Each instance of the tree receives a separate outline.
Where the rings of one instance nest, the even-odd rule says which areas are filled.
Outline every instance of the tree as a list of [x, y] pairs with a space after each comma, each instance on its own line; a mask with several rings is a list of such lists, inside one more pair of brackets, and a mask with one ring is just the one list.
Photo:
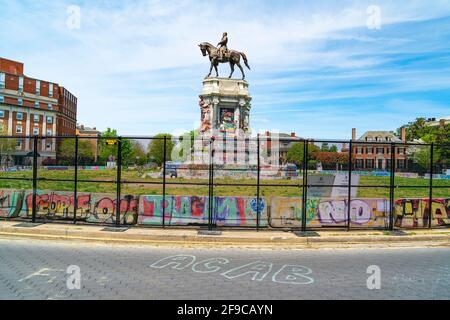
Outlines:
[[[3, 165], [8, 163], [8, 161], [11, 161], [11, 158], [14, 152], [16, 145], [16, 139], [12, 138], [4, 138], [0, 139], [0, 165]], [[8, 134], [7, 130], [3, 127], [0, 131], [0, 135], [5, 136], [9, 135]]]
[[[59, 163], [62, 164], [73, 165], [75, 157], [75, 139], [71, 138], [65, 138], [62, 142], [59, 148], [58, 157]], [[93, 147], [92, 143], [87, 140], [83, 139], [78, 139], [78, 164], [84, 164], [92, 162], [94, 157]]]
[[[433, 158], [438, 163], [446, 167], [450, 162], [450, 124], [442, 126], [433, 126], [427, 125], [425, 118], [416, 118], [416, 120], [403, 126], [406, 128], [406, 137], [409, 142], [415, 139], [420, 139], [427, 143], [432, 143], [436, 144]], [[425, 151], [418, 151], [419, 154], [417, 160], [425, 163], [427, 156]], [[400, 132], [401, 128], [396, 131]], [[414, 153], [412, 158], [415, 158]], [[428, 159], [431, 157], [428, 154]]]
[[160, 133], [155, 136], [149, 143], [148, 150], [149, 159], [155, 162], [161, 166], [164, 161], [164, 136], [167, 136], [166, 143], [166, 160], [169, 161], [171, 160], [171, 156], [173, 147], [172, 135], [165, 133]]
[[147, 155], [142, 144], [139, 141], [133, 140], [131, 141], [132, 151], [131, 159], [133, 159], [133, 162], [139, 165], [144, 165], [147, 161]]
[[[425, 171], [429, 171], [431, 159], [431, 148], [427, 146], [428, 147], [421, 148], [413, 154], [413, 161], [417, 163], [421, 168], [421, 169]], [[435, 165], [438, 161], [440, 157], [439, 152], [438, 150], [433, 150], [433, 165]]]
[[[99, 140], [100, 145], [100, 149], [99, 156], [100, 160], [104, 162], [109, 161], [110, 158], [117, 162], [118, 144], [112, 145], [106, 145], [106, 139]], [[132, 145], [130, 140], [125, 138], [121, 138], [122, 150], [121, 154], [122, 158], [122, 165], [129, 165], [132, 161]], [[100, 135], [105, 138], [118, 139], [117, 129], [106, 128], [108, 129]]]
[[[304, 156], [304, 143], [300, 142], [297, 142], [292, 145], [289, 149], [287, 155], [287, 161], [298, 165], [302, 165]], [[315, 152], [321, 151], [319, 147], [309, 142], [308, 146], [308, 150], [307, 161], [312, 160], [312, 154]]]

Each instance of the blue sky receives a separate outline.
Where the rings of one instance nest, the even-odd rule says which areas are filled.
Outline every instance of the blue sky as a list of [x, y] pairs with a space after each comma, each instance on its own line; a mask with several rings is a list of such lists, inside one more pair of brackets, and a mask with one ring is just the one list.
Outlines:
[[[111, 127], [126, 135], [149, 135], [161, 132], [178, 133], [192, 129], [199, 124], [198, 95], [201, 89], [201, 81], [208, 70], [208, 61], [201, 55], [197, 44], [204, 41], [217, 43], [225, 30], [229, 33], [229, 48], [246, 52], [252, 69], [247, 75], [253, 97], [251, 123], [254, 132], [265, 130], [284, 132], [294, 131], [302, 137], [350, 139], [352, 127], [356, 127], [359, 135], [368, 130], [392, 130], [420, 116], [440, 118], [450, 115], [450, 1], [233, 1], [167, 0], [159, 1], [24, 1], [0, 0], [0, 56], [25, 62], [25, 73], [29, 76], [57, 82], [65, 86], [78, 97], [78, 122], [101, 129]], [[69, 28], [67, 24], [71, 17], [67, 10], [73, 4], [81, 9], [80, 29]], [[380, 28], [370, 28], [366, 25], [374, 16], [368, 8], [373, 5], [380, 9]], [[227, 65], [220, 68], [221, 75], [227, 75], [229, 70]]]

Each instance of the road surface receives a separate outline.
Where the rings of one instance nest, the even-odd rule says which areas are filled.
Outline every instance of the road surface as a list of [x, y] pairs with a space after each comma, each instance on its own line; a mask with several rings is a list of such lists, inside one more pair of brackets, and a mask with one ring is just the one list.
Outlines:
[[446, 299], [450, 299], [450, 248], [351, 249], [279, 250], [163, 248], [133, 245], [114, 245], [43, 240], [0, 239], [0, 299], [245, 299]]

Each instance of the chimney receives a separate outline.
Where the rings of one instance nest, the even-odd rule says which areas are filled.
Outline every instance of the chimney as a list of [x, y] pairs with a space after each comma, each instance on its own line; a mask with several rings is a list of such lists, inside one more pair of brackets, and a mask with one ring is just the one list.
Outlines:
[[356, 141], [356, 128], [352, 128], [352, 141]]
[[401, 127], [400, 132], [400, 139], [404, 142], [406, 142], [406, 129], [405, 127]]
[[297, 137], [296, 136], [295, 132], [291, 132], [291, 137], [293, 138]]
[[445, 126], [445, 119], [440, 119], [439, 122], [439, 127], [444, 128]]

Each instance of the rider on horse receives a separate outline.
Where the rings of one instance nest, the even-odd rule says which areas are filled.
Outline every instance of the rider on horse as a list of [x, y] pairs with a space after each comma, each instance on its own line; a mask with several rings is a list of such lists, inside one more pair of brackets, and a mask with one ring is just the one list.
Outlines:
[[228, 39], [227, 34], [228, 33], [224, 32], [221, 40], [218, 44], [219, 48], [218, 49], [218, 59], [220, 60], [226, 55], [228, 50], [227, 47]]

